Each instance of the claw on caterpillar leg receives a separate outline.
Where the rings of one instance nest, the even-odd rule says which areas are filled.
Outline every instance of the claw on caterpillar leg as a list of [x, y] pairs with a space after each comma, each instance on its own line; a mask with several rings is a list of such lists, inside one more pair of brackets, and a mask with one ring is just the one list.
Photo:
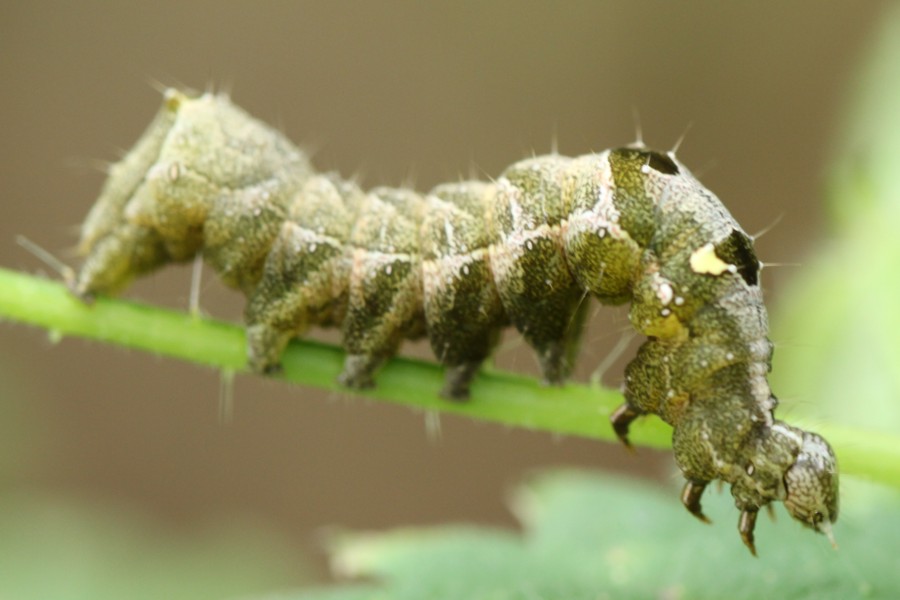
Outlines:
[[281, 332], [262, 323], [250, 323], [246, 329], [247, 347], [247, 361], [248, 367], [253, 373], [268, 375], [275, 375], [282, 372], [282, 366], [280, 360], [281, 355], [287, 344], [290, 334], [285, 332]]
[[739, 521], [739, 532], [743, 542], [754, 556], [757, 556], [754, 540], [754, 530], [758, 513], [758, 509], [744, 509], [741, 513]]
[[447, 365], [445, 373], [445, 382], [440, 394], [442, 398], [456, 402], [463, 402], [469, 399], [470, 391], [470, 382], [480, 366], [480, 362], [466, 362], [458, 365]]
[[542, 385], [547, 386], [560, 386], [564, 383], [569, 370], [565, 360], [565, 349], [562, 342], [549, 344], [544, 351], [539, 353], [539, 362], [542, 375]]
[[682, 502], [689, 512], [700, 520], [706, 523], [711, 523], [710, 519], [703, 514], [700, 500], [708, 482], [704, 482], [688, 480], [685, 485], [682, 492], [681, 497]]
[[82, 290], [73, 282], [70, 284], [66, 284], [69, 291], [84, 304], [90, 306], [94, 304], [96, 298], [93, 292], [86, 292]]
[[283, 365], [280, 363], [266, 365], [261, 372], [266, 375], [272, 376], [281, 374], [283, 371]]
[[619, 407], [610, 417], [611, 422], [614, 430], [620, 440], [629, 450], [634, 450], [628, 438], [629, 427], [632, 422], [642, 414], [633, 408], [626, 402]]
[[70, 293], [87, 306], [93, 305], [97, 297], [98, 292], [94, 287], [89, 273], [83, 269], [69, 279], [65, 279], [64, 282]]
[[369, 389], [375, 386], [373, 375], [374, 372], [383, 360], [374, 360], [371, 356], [356, 354], [348, 354], [345, 359], [343, 371], [338, 375], [337, 380], [338, 384], [348, 388], [359, 389]]

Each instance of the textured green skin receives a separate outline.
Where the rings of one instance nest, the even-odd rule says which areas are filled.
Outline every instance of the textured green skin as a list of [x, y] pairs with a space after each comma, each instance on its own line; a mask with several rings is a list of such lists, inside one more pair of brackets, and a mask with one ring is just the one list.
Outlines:
[[279, 133], [256, 121], [222, 97], [208, 94], [195, 98], [168, 91], [163, 108], [131, 153], [115, 167], [84, 225], [81, 246], [86, 259], [73, 287], [80, 297], [119, 291], [135, 276], [172, 261], [189, 260], [199, 251], [227, 283], [247, 294], [248, 362], [258, 372], [273, 370], [287, 342], [316, 324], [341, 327], [347, 356], [340, 382], [353, 387], [370, 386], [376, 369], [395, 352], [402, 340], [427, 334], [437, 358], [448, 368], [444, 395], [455, 400], [467, 396], [470, 379], [493, 348], [502, 328], [512, 323], [536, 351], [546, 382], [559, 383], [569, 374], [590, 294], [609, 304], [631, 301], [630, 320], [648, 339], [627, 369], [625, 397], [629, 415], [656, 414], [674, 427], [674, 456], [689, 482], [700, 487], [717, 478], [731, 483], [737, 507], [751, 516], [748, 545], [752, 548], [752, 520], [761, 506], [783, 499], [794, 516], [814, 528], [837, 517], [837, 472], [832, 452], [821, 438], [774, 420], [775, 399], [766, 380], [772, 353], [752, 243], [717, 198], [705, 188], [673, 157], [635, 146], [570, 159], [553, 154], [512, 164], [494, 183], [468, 182], [441, 185], [425, 196], [406, 190], [379, 188], [367, 193], [335, 176], [315, 174], [304, 155]]

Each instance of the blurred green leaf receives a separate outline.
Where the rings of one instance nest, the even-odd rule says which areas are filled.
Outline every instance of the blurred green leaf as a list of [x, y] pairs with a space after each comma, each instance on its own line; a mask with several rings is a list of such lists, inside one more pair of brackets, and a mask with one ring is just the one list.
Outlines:
[[830, 204], [836, 225], [852, 227], [857, 220], [871, 217], [872, 212], [890, 217], [895, 225], [900, 215], [900, 184], [897, 167], [900, 154], [900, 80], [900, 7], [892, 4], [880, 23], [880, 29], [873, 34], [850, 94], [841, 133], [836, 140], [837, 161], [831, 170]]
[[94, 600], [115, 599], [178, 600], [223, 599], [304, 581], [304, 567], [296, 559], [298, 552], [291, 548], [286, 539], [255, 522], [244, 520], [226, 522], [221, 519], [211, 520], [207, 526], [184, 531], [165, 526], [108, 498], [78, 498], [22, 491], [0, 495], [0, 598], [22, 600]]
[[[900, 598], [900, 582], [895, 575], [900, 567], [900, 494], [892, 491], [879, 501], [879, 509], [850, 507], [835, 529], [842, 548], [835, 552], [824, 539], [780, 515], [776, 524], [760, 518], [756, 537], [761, 558], [753, 558], [740, 541], [736, 529], [737, 514], [728, 494], [709, 493], [704, 505], [715, 524], [711, 527], [701, 524], [679, 505], [676, 490], [666, 491], [619, 478], [563, 470], [538, 477], [515, 493], [512, 504], [525, 529], [521, 536], [509, 532], [458, 526], [400, 530], [383, 534], [345, 534], [335, 540], [333, 563], [338, 574], [375, 579], [374, 583], [264, 597], [269, 600], [354, 600], [358, 599], [501, 600], [631, 598], [793, 598], [842, 599], [854, 597]], [[864, 484], [855, 482], [852, 491]]]
[[773, 325], [773, 336], [777, 344], [772, 385], [784, 402], [783, 419], [814, 406], [816, 417], [829, 423], [894, 433], [900, 428], [900, 340], [900, 235], [896, 234], [900, 219], [900, 40], [900, 8], [895, 6], [872, 39], [869, 58], [861, 71], [838, 148], [838, 157], [831, 182], [830, 201], [839, 237], [824, 244], [798, 273], [791, 287], [785, 291]]

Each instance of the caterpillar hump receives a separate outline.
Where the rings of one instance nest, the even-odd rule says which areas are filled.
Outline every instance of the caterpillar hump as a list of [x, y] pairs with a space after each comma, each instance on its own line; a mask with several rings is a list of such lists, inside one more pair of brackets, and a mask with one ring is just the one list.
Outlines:
[[766, 380], [773, 354], [752, 241], [723, 206], [672, 154], [658, 153], [640, 145], [572, 158], [550, 154], [512, 164], [494, 183], [469, 181], [440, 185], [424, 196], [409, 190], [378, 188], [367, 192], [333, 174], [316, 174], [304, 154], [283, 136], [217, 95], [190, 96], [169, 90], [161, 110], [132, 151], [115, 166], [83, 226], [80, 248], [86, 258], [72, 288], [79, 297], [119, 292], [133, 278], [170, 262], [190, 260], [200, 252], [225, 283], [245, 293], [249, 367], [258, 372], [273, 371], [288, 341], [314, 325], [341, 327], [346, 356], [340, 382], [351, 387], [372, 386], [376, 369], [394, 354], [403, 340], [425, 335], [446, 371], [445, 398], [466, 399], [471, 379], [495, 346], [501, 329], [512, 324], [535, 350], [547, 383], [563, 382], [576, 355], [588, 294], [607, 304], [630, 303], [629, 321], [648, 338], [626, 370], [626, 402], [613, 416], [613, 427], [626, 444], [629, 423], [639, 416], [653, 413], [672, 425], [675, 458], [687, 481], [681, 499], [691, 512], [705, 521], [699, 499], [712, 480], [729, 482], [740, 514], [739, 532], [754, 553], [753, 527], [759, 509], [779, 499], [802, 524], [829, 535], [838, 513], [838, 475], [834, 453], [822, 438], [774, 419], [775, 399]]

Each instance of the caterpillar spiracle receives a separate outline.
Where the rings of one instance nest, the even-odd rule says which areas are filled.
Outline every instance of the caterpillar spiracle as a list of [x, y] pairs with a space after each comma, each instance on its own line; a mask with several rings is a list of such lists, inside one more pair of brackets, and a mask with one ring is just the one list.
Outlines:
[[589, 293], [607, 305], [630, 302], [629, 320], [647, 339], [626, 370], [625, 402], [611, 418], [616, 433], [627, 445], [629, 424], [640, 415], [655, 414], [673, 426], [674, 456], [687, 481], [681, 499], [690, 512], [705, 521], [700, 502], [705, 486], [717, 479], [728, 483], [740, 514], [738, 532], [755, 555], [753, 531], [758, 510], [780, 500], [801, 524], [828, 535], [838, 515], [838, 474], [834, 452], [823, 438], [773, 418], [777, 401], [766, 380], [773, 354], [752, 241], [718, 200], [673, 156], [636, 145], [573, 158], [551, 155], [519, 161], [491, 183], [472, 181], [443, 184], [423, 196], [407, 189], [377, 188], [368, 192], [333, 174], [316, 174], [305, 155], [281, 134], [245, 113], [220, 94], [190, 95], [171, 89], [153, 122], [127, 156], [113, 168], [81, 231], [82, 266], [71, 286], [80, 299], [118, 292], [133, 278], [170, 262], [203, 257], [227, 284], [245, 293], [249, 367], [260, 373], [273, 371], [287, 342], [313, 325], [341, 327], [346, 357], [340, 383], [357, 388], [373, 385], [373, 375], [404, 339], [426, 335], [447, 376], [442, 394], [453, 401], [466, 398], [473, 375], [492, 350], [502, 328], [512, 324], [536, 352], [545, 381], [560, 383], [571, 369]]

